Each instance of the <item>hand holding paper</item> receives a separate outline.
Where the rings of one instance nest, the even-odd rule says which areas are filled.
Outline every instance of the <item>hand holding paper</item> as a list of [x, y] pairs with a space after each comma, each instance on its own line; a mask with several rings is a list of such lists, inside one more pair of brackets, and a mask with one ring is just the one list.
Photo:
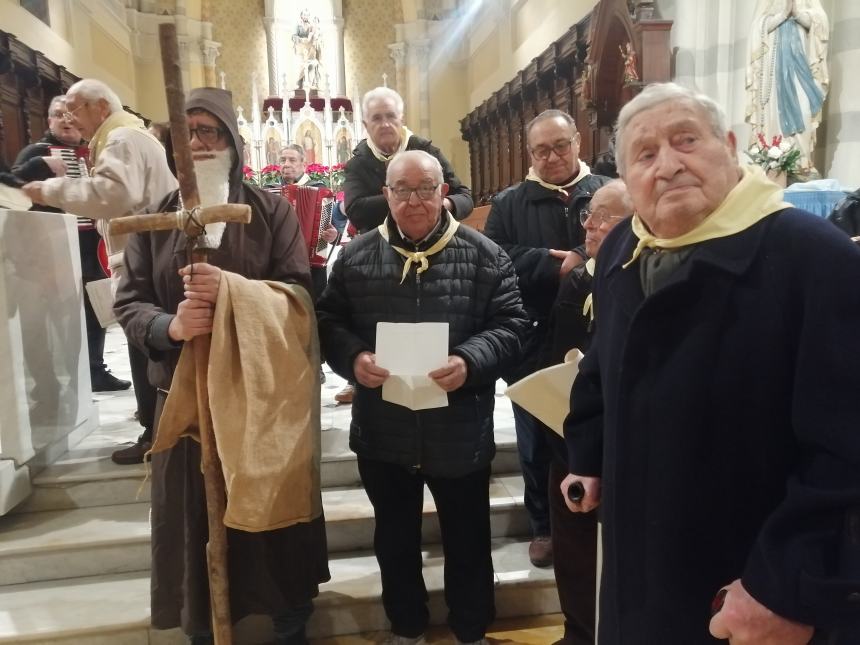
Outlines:
[[356, 380], [362, 385], [369, 388], [376, 388], [383, 384], [389, 375], [389, 371], [376, 365], [376, 355], [368, 351], [364, 351], [356, 356], [353, 367]]
[[468, 371], [467, 365], [462, 357], [454, 355], [448, 356], [448, 364], [444, 367], [431, 371], [428, 375], [434, 382], [446, 392], [450, 392], [455, 390], [462, 386], [466, 379]]

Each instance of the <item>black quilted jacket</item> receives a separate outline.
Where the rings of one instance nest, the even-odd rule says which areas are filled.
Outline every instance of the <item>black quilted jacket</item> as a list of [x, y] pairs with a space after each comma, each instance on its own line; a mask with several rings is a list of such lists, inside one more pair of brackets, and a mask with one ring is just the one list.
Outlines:
[[[485, 467], [494, 456], [493, 417], [495, 383], [503, 369], [520, 360], [520, 339], [527, 323], [510, 258], [494, 243], [469, 227], [461, 226], [445, 248], [429, 258], [430, 268], [418, 276], [414, 265], [401, 285], [404, 259], [393, 250], [376, 229], [351, 241], [335, 264], [327, 287], [317, 306], [321, 342], [326, 359], [337, 374], [353, 380], [353, 361], [361, 351], [375, 351], [376, 322], [449, 322], [449, 353], [461, 356], [468, 365], [468, 376], [464, 386], [448, 394], [449, 407], [416, 411], [381, 400], [381, 388], [370, 389], [356, 385], [349, 446], [360, 456], [422, 469], [431, 476], [458, 477]], [[416, 248], [402, 239], [388, 219], [390, 241], [405, 248]], [[429, 248], [442, 233], [441, 229], [418, 248]]]

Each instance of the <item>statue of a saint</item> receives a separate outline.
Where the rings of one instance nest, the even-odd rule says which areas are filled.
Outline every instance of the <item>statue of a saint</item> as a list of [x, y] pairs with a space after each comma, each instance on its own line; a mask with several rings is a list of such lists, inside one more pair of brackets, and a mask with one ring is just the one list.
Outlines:
[[314, 17], [312, 22], [310, 12], [306, 9], [301, 11], [300, 18], [292, 38], [294, 45], [294, 50], [301, 62], [297, 83], [297, 88], [306, 89], [319, 89], [322, 76], [321, 62], [322, 52], [322, 37], [318, 17]]
[[821, 119], [822, 108], [829, 84], [827, 53], [829, 34], [829, 22], [819, 0], [758, 0], [749, 38], [750, 46], [750, 60], [746, 76], [747, 105], [745, 119], [752, 126], [751, 143], [760, 132], [768, 140], [777, 135], [794, 143], [802, 153], [798, 164], [802, 172], [812, 174], [816, 172], [811, 159], [815, 144], [816, 131]]

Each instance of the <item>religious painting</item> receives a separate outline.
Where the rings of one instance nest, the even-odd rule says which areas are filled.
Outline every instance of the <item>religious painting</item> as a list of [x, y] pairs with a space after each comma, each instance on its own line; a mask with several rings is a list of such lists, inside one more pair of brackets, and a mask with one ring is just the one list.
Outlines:
[[347, 127], [340, 127], [335, 135], [336, 151], [336, 155], [337, 163], [344, 164], [348, 161], [351, 156], [353, 146], [351, 136]]
[[265, 129], [263, 141], [265, 153], [265, 165], [274, 165], [278, 164], [280, 151], [282, 147], [282, 136], [278, 129], [272, 126], [270, 126]]
[[297, 126], [294, 142], [302, 147], [304, 151], [305, 163], [309, 165], [316, 163], [320, 164], [324, 163], [323, 156], [322, 139], [320, 129], [316, 124], [309, 120], [305, 120]]
[[239, 134], [243, 142], [243, 165], [253, 167], [253, 155], [252, 151], [253, 141], [253, 135], [251, 129], [246, 125], [239, 125]]

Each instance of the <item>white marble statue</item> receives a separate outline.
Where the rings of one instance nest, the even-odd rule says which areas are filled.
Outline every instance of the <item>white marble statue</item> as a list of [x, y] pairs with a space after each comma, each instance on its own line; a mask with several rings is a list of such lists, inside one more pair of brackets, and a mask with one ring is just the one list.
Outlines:
[[800, 170], [804, 173], [814, 173], [812, 154], [815, 146], [816, 130], [821, 120], [822, 108], [829, 84], [827, 57], [829, 34], [829, 22], [819, 0], [758, 0], [749, 37], [749, 64], [746, 75], [747, 105], [745, 119], [752, 126], [751, 143], [760, 132], [768, 140], [778, 134], [793, 141], [801, 151]]

